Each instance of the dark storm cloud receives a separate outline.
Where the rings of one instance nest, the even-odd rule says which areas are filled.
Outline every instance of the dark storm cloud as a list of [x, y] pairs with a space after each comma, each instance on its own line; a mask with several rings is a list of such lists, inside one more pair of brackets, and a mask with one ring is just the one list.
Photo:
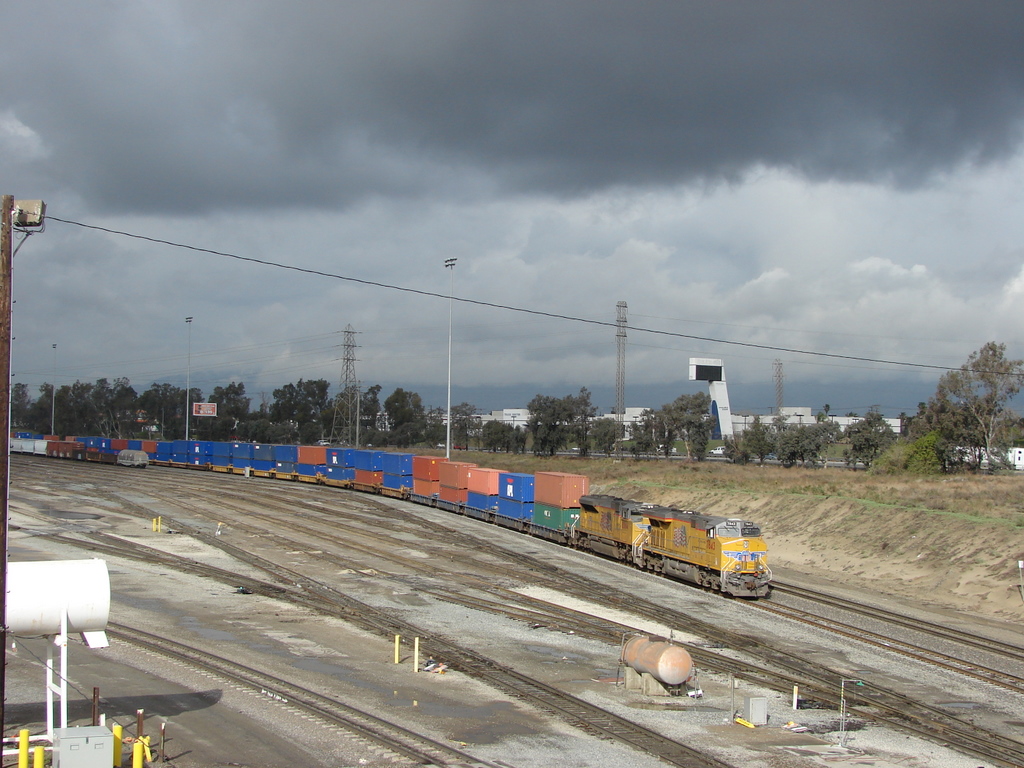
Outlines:
[[757, 166], [788, 168], [815, 180], [832, 178], [913, 186], [962, 162], [994, 162], [1018, 149], [1024, 109], [1024, 5], [1017, 2], [698, 3], [670, 2], [170, 2], [144, 4], [46, 5], [4, 49], [4, 101], [18, 119], [38, 134], [50, 153], [38, 173], [101, 203], [143, 210], [343, 204], [374, 195], [476, 195], [483, 191], [583, 194], [616, 185], [659, 185], [735, 178]]

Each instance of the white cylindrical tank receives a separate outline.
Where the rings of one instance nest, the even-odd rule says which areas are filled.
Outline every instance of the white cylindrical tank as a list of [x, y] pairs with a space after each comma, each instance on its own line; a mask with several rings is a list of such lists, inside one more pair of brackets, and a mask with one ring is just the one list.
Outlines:
[[625, 644], [622, 653], [622, 661], [631, 668], [642, 673], [647, 673], [663, 684], [673, 686], [682, 684], [693, 677], [693, 665], [691, 656], [685, 649], [660, 638], [634, 637]]
[[59, 634], [61, 630], [61, 615], [67, 610], [67, 631], [81, 633], [102, 632], [108, 623], [110, 603], [110, 587], [106, 561], [98, 559], [87, 560], [8, 562], [6, 606], [6, 624], [10, 633], [27, 637]]

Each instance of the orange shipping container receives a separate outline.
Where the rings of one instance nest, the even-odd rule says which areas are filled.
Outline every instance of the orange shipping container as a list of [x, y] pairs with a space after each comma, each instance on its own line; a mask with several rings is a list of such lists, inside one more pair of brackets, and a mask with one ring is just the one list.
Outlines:
[[579, 500], [580, 496], [588, 494], [589, 480], [587, 476], [555, 472], [536, 472], [535, 479], [534, 500], [538, 503], [554, 506], [563, 509], [575, 508], [580, 506]]
[[431, 496], [440, 493], [440, 482], [436, 480], [425, 480], [413, 477], [413, 492], [418, 495], [427, 496]]
[[142, 440], [142, 450], [150, 454], [155, 454], [157, 451], [157, 441], [147, 440]]
[[413, 472], [412, 472], [414, 480], [435, 481], [439, 481], [439, 465], [445, 460], [441, 457], [414, 455], [412, 462]]
[[128, 448], [128, 439], [111, 439], [111, 449], [116, 451], [125, 450]]
[[468, 496], [468, 491], [465, 489], [457, 489], [444, 486], [440, 486], [439, 499], [453, 503], [466, 503]]
[[499, 495], [499, 476], [502, 470], [474, 467], [467, 470], [467, 489], [471, 492], [489, 496], [495, 496]]
[[315, 465], [326, 464], [326, 452], [327, 448], [324, 446], [310, 446], [300, 445], [298, 448], [298, 463], [302, 464]]
[[464, 489], [468, 489], [468, 482], [467, 473], [469, 469], [477, 466], [476, 464], [465, 462], [454, 462], [442, 461], [439, 465], [439, 479], [442, 487]]
[[383, 471], [373, 471], [356, 469], [354, 478], [355, 482], [368, 485], [381, 485], [383, 481]]

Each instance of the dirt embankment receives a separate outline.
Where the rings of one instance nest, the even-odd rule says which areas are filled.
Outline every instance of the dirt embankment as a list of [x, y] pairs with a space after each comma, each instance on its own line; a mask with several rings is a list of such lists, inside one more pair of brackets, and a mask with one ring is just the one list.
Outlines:
[[592, 491], [759, 522], [769, 545], [771, 563], [849, 585], [974, 613], [1006, 618], [1024, 615], [1018, 561], [1024, 560], [1024, 476], [967, 476], [924, 478], [883, 477], [840, 469], [785, 469], [778, 467], [738, 466], [715, 462], [615, 462], [603, 459], [559, 461], [473, 453], [466, 460], [516, 471], [565, 471], [589, 475]]

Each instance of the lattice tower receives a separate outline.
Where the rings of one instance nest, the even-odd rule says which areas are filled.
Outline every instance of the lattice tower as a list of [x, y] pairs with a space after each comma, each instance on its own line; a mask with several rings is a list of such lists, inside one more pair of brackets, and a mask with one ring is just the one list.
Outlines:
[[783, 396], [784, 392], [784, 379], [783, 362], [779, 359], [774, 360], [774, 377], [776, 393], [776, 410], [777, 414], [781, 414], [783, 408], [784, 400]]
[[621, 460], [624, 435], [625, 382], [626, 329], [627, 323], [627, 304], [624, 300], [617, 303], [616, 333], [617, 349], [616, 388], [616, 402], [615, 409], [617, 425], [616, 457]]

